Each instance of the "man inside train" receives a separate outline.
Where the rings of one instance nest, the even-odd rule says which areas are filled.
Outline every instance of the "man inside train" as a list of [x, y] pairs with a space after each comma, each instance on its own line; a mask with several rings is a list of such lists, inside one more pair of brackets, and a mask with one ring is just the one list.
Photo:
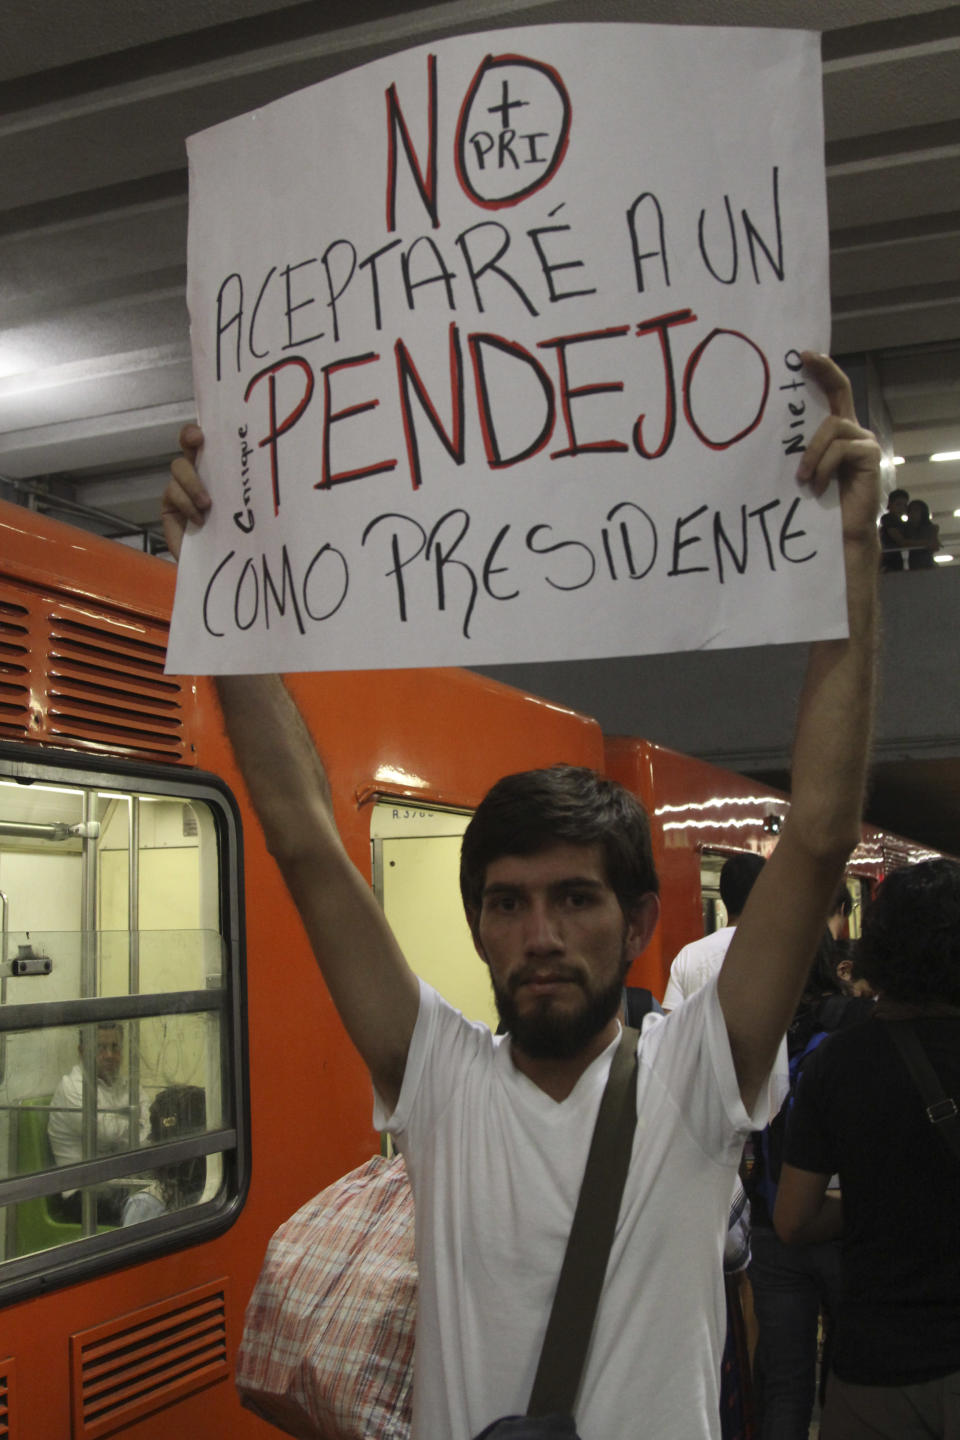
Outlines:
[[[123, 1027], [116, 1021], [97, 1025], [95, 1069], [97, 1091], [96, 1154], [109, 1154], [130, 1147], [130, 1104], [127, 1084], [121, 1075], [124, 1050]], [[86, 1072], [84, 1062], [84, 1033], [79, 1031], [78, 1061], [61, 1079], [51, 1099], [47, 1132], [56, 1165], [77, 1164], [85, 1158], [83, 1151], [83, 1096]], [[130, 1192], [126, 1185], [100, 1186], [95, 1193], [98, 1223], [119, 1224], [122, 1210]], [[82, 1193], [76, 1188], [66, 1190], [53, 1200], [52, 1207], [58, 1218], [79, 1223], [82, 1211]], [[144, 1104], [141, 1108], [138, 1139], [145, 1138], [147, 1124]]]
[[[568, 769], [500, 783], [481, 805], [465, 842], [468, 916], [476, 946], [509, 1010], [513, 1032], [500, 1039], [462, 1018], [410, 970], [367, 882], [352, 865], [336, 829], [328, 779], [306, 726], [279, 677], [233, 676], [217, 680], [227, 730], [267, 839], [299, 912], [334, 1003], [374, 1082], [376, 1124], [394, 1133], [407, 1161], [416, 1201], [419, 1290], [413, 1433], [416, 1440], [467, 1440], [500, 1415], [524, 1412], [575, 1205], [594, 1119], [619, 1033], [618, 1011], [625, 968], [653, 934], [660, 906], [638, 807], [627, 793]], [[880, 450], [857, 422], [848, 380], [830, 359], [807, 352], [807, 373], [823, 388], [831, 410], [803, 455], [797, 478], [817, 497], [836, 480], [842, 518], [850, 638], [812, 644], [794, 739], [793, 802], [778, 844], [757, 882], [717, 979], [667, 1017], [647, 1019], [639, 1048], [636, 1134], [619, 1221], [575, 1413], [579, 1431], [590, 1440], [620, 1440], [639, 1431], [666, 1440], [707, 1440], [718, 1433], [718, 1387], [724, 1316], [721, 1263], [729, 1200], [744, 1138], [766, 1112], [766, 1077], [799, 996], [845, 861], [859, 834], [873, 685]], [[187, 426], [163, 504], [168, 544], [176, 556], [187, 521], [201, 523], [211, 501], [193, 466], [203, 433]], [[529, 807], [544, 805], [548, 823], [527, 825], [535, 849], [519, 849], [513, 824]], [[470, 856], [478, 836], [480, 885], [470, 879]]]

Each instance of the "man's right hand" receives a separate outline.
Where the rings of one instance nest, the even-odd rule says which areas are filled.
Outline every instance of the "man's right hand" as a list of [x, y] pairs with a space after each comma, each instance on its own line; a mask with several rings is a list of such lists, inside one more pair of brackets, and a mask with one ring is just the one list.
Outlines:
[[190, 423], [182, 428], [179, 438], [182, 454], [171, 464], [171, 478], [164, 492], [161, 507], [161, 516], [165, 539], [170, 552], [175, 559], [179, 558], [182, 540], [188, 521], [201, 526], [212, 500], [195, 470], [195, 461], [203, 442], [203, 433], [197, 425]]

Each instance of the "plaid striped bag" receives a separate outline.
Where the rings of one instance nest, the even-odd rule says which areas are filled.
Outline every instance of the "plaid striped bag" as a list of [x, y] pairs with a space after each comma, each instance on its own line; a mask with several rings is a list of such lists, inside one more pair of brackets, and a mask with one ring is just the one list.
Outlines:
[[408, 1440], [411, 1418], [411, 1389], [417, 1277], [413, 1236], [413, 1200], [402, 1158], [376, 1156], [314, 1197], [274, 1233], [248, 1307], [235, 1372], [242, 1405], [299, 1440]]

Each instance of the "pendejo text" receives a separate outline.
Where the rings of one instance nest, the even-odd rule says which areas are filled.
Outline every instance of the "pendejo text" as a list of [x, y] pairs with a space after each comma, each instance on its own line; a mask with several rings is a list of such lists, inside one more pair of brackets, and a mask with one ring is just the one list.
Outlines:
[[478, 605], [513, 602], [539, 586], [563, 593], [640, 582], [655, 574], [673, 581], [705, 574], [721, 585], [758, 569], [770, 572], [812, 560], [817, 552], [797, 513], [805, 501], [799, 496], [788, 503], [781, 498], [720, 509], [703, 504], [657, 524], [645, 508], [625, 499], [598, 515], [594, 531], [574, 537], [546, 521], [524, 527], [474, 517], [460, 506], [443, 512], [429, 525], [400, 510], [383, 512], [369, 520], [357, 538], [353, 555], [324, 539], [303, 548], [305, 559], [295, 560], [286, 542], [254, 554], [231, 550], [216, 563], [203, 591], [202, 624], [208, 634], [219, 639], [230, 633], [297, 628], [300, 634], [331, 619], [348, 606], [353, 576], [362, 570], [368, 596], [371, 569], [382, 587], [374, 598], [392, 608], [398, 621], [415, 623], [428, 612], [444, 612], [468, 640]]
[[[369, 419], [382, 403], [375, 377], [394, 375], [395, 397], [412, 490], [419, 490], [425, 479], [420, 450], [423, 437], [433, 438], [457, 468], [468, 462], [468, 393], [473, 392], [485, 463], [492, 471], [512, 468], [545, 453], [553, 463], [581, 456], [635, 455], [646, 461], [659, 460], [669, 452], [681, 423], [707, 451], [719, 452], [737, 445], [757, 429], [765, 414], [771, 390], [771, 367], [760, 344], [739, 330], [715, 325], [695, 341], [682, 365], [674, 353], [673, 332], [698, 323], [698, 316], [687, 306], [643, 320], [541, 339], [532, 348], [490, 331], [462, 334], [457, 322], [450, 323], [446, 341], [450, 420], [441, 419], [441, 406], [424, 384], [415, 358], [401, 337], [395, 341], [392, 367], [380, 350], [345, 356], [320, 366], [319, 375], [305, 354], [289, 355], [262, 368], [246, 382], [242, 402], [262, 418], [255, 445], [268, 455], [273, 513], [281, 513], [283, 456], [289, 434], [304, 425], [316, 435], [320, 475], [313, 488], [322, 491], [399, 470], [399, 456], [350, 453], [369, 444]], [[611, 352], [612, 378], [575, 381], [572, 369], [584, 353], [626, 344], [650, 346], [660, 372], [654, 403], [660, 406], [663, 422], [649, 435], [644, 406], [630, 410], [626, 384]], [[695, 386], [703, 362], [744, 373], [743, 413], [725, 420], [724, 433], [709, 433], [698, 414]], [[509, 396], [524, 380], [533, 392], [524, 437], [510, 450], [503, 443], [496, 395]], [[621, 396], [627, 403], [623, 433], [605, 434], [592, 428], [591, 402], [602, 396]], [[234, 518], [247, 534], [255, 523], [246, 480], [250, 450], [246, 425], [239, 428], [245, 509]], [[366, 376], [372, 390], [340, 399], [335, 388], [346, 380]], [[346, 454], [337, 464], [335, 434], [347, 425]], [[534, 350], [553, 357], [554, 376]], [[792, 350], [783, 361], [792, 373], [797, 369]]]

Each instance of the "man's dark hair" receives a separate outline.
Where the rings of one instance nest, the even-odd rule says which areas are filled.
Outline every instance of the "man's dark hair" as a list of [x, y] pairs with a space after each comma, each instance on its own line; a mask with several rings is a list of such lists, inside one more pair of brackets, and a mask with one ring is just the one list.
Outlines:
[[480, 912], [487, 866], [504, 855], [532, 855], [559, 844], [600, 845], [604, 859], [605, 875], [625, 916], [632, 914], [644, 893], [658, 893], [659, 885], [653, 861], [649, 821], [641, 804], [625, 787], [585, 767], [556, 765], [547, 769], [526, 771], [504, 777], [486, 794], [465, 831], [461, 850], [460, 883], [464, 906], [471, 918]]
[[865, 912], [857, 969], [872, 987], [888, 998], [906, 1002], [960, 1004], [960, 863], [935, 859], [893, 871], [884, 880]]
[[[158, 1092], [150, 1106], [150, 1138], [154, 1142], [170, 1141], [204, 1132], [206, 1125], [205, 1091], [201, 1087], [190, 1085], [174, 1085]], [[206, 1180], [206, 1157], [196, 1157], [158, 1168], [155, 1173], [166, 1209], [171, 1210], [196, 1203], [202, 1194]]]
[[719, 884], [721, 898], [729, 917], [737, 917], [742, 913], [748, 896], [765, 862], [764, 857], [753, 853], [740, 853], [728, 859], [722, 867]]
[[[98, 1035], [104, 1031], [119, 1031], [122, 1040], [124, 1034], [124, 1027], [123, 1022], [116, 1020], [108, 1020], [96, 1021], [96, 1030]], [[84, 1039], [85, 1027], [80, 1027], [78, 1031], [79, 1044], [82, 1049]]]

